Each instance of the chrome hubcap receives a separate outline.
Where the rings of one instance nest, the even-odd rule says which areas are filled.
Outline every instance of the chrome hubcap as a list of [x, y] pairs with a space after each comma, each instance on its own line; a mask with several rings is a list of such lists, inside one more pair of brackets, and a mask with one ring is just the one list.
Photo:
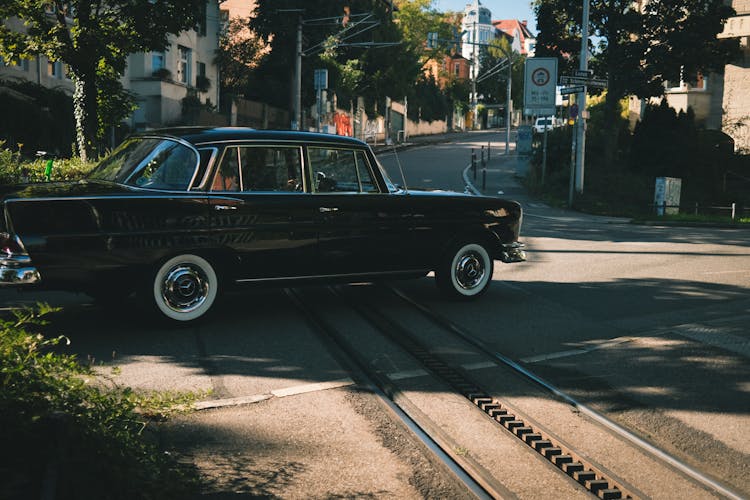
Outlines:
[[171, 269], [165, 276], [162, 285], [162, 297], [166, 305], [171, 309], [178, 312], [190, 312], [201, 306], [206, 301], [210, 286], [208, 277], [200, 268], [192, 266], [188, 264], [181, 264]]
[[454, 272], [456, 281], [461, 288], [468, 290], [472, 289], [479, 285], [483, 280], [485, 276], [485, 265], [480, 255], [474, 252], [470, 252], [461, 256], [457, 261]]

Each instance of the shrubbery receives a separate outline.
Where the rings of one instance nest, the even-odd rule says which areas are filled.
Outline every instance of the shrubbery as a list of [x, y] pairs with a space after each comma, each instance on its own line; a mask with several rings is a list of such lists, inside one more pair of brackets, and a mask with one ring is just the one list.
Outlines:
[[[583, 195], [576, 195], [575, 204], [578, 208], [596, 213], [630, 216], [652, 212], [655, 178], [665, 176], [682, 178], [682, 204], [687, 206], [731, 203], [750, 204], [750, 182], [725, 183], [725, 178], [750, 179], [750, 165], [740, 156], [733, 154], [731, 140], [721, 132], [698, 128], [692, 111], [678, 113], [665, 104], [649, 106], [631, 134], [624, 115], [614, 124], [604, 124], [603, 102], [591, 106], [586, 142], [585, 187]], [[568, 199], [571, 153], [571, 127], [561, 127], [550, 132], [548, 138], [547, 176], [544, 187], [539, 184], [542, 159], [541, 145], [537, 144], [532, 162], [535, 168], [527, 182], [530, 188], [538, 194], [561, 202]], [[615, 150], [609, 155], [605, 150], [607, 142]], [[605, 134], [616, 134], [614, 140]]]
[[[24, 160], [20, 151], [7, 148], [5, 142], [0, 139], [0, 185], [30, 182], [41, 182], [46, 180], [46, 173], [47, 159], [41, 158], [31, 161]], [[77, 158], [70, 159], [53, 159], [53, 166], [50, 177], [50, 181], [74, 180], [82, 178], [86, 173], [94, 167], [95, 162], [84, 162]]]
[[[103, 389], [97, 386], [95, 374], [72, 356], [59, 353], [67, 341], [64, 337], [48, 338], [28, 330], [44, 324], [43, 315], [52, 309], [41, 305], [38, 311], [17, 311], [11, 319], [0, 319], [0, 461], [0, 498], [38, 498], [83, 499], [185, 498], [196, 491], [197, 477], [194, 471], [177, 465], [174, 459], [157, 448], [148, 435], [149, 414], [160, 414], [174, 402], [174, 398], [140, 396], [128, 389]], [[187, 397], [177, 401], [189, 402]]]

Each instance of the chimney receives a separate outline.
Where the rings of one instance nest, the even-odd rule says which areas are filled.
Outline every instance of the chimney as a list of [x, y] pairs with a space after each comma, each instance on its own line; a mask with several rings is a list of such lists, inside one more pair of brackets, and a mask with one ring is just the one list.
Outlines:
[[528, 21], [526, 20], [522, 20], [521, 23], [524, 27], [527, 27]]

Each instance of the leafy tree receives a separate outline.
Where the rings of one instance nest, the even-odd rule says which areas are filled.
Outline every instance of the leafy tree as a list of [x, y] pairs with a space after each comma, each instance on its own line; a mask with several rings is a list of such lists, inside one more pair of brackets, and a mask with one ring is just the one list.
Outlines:
[[[400, 26], [393, 22], [384, 2], [380, 0], [258, 0], [250, 26], [269, 47], [270, 51], [257, 68], [251, 82], [256, 98], [280, 107], [288, 106], [292, 101], [292, 95], [297, 27], [299, 20], [303, 20], [303, 50], [305, 54], [302, 63], [302, 106], [309, 106], [314, 102], [313, 71], [318, 68], [329, 69], [329, 86], [336, 91], [340, 101], [362, 96], [370, 109], [383, 102], [386, 96], [399, 100], [411, 91], [421, 72], [418, 55], [412, 44], [404, 41]], [[364, 26], [356, 27], [363, 14], [380, 24], [356, 36], [351, 36]]]
[[220, 49], [217, 54], [217, 63], [221, 70], [221, 86], [222, 92], [228, 92], [234, 94], [243, 94], [247, 92], [250, 86], [250, 79], [254, 68], [258, 66], [265, 51], [265, 46], [260, 39], [250, 28], [250, 19], [231, 18], [226, 31], [220, 38]]
[[[511, 90], [511, 98], [513, 102], [513, 107], [521, 107], [523, 103], [524, 69], [525, 57], [518, 53], [513, 51], [509, 41], [505, 38], [492, 40], [489, 46], [480, 59], [479, 79], [506, 59], [506, 54], [511, 53], [511, 77], [512, 81]], [[507, 97], [507, 67], [503, 66], [501, 71], [495, 75], [483, 80], [477, 84], [477, 92], [484, 97], [484, 103], [491, 104], [505, 104]]]
[[[77, 135], [76, 140], [81, 158], [85, 160], [92, 155], [97, 137], [100, 102], [108, 99], [96, 89], [105, 88], [122, 99], [124, 95], [117, 76], [124, 72], [129, 54], [164, 49], [167, 45], [169, 36], [195, 26], [197, 13], [205, 6], [205, 0], [3, 0], [0, 3], [0, 18], [18, 17], [26, 26], [26, 32], [14, 32], [4, 25], [0, 28], [0, 55], [7, 60], [15, 61], [43, 54], [54, 61], [61, 61], [67, 64], [75, 87], [73, 101]], [[129, 105], [125, 99], [125, 106], [110, 114], [110, 118], [125, 112]]]
[[[721, 0], [686, 0], [679, 2], [668, 0], [650, 0], [646, 2], [634, 2], [630, 0], [595, 0], [591, 2], [590, 21], [590, 32], [597, 44], [589, 43], [593, 55], [591, 66], [597, 75], [608, 78], [608, 86], [605, 107], [606, 123], [616, 123], [620, 100], [627, 95], [636, 95], [642, 98], [663, 95], [665, 81], [694, 80], [699, 73], [722, 72], [725, 65], [737, 56], [738, 42], [732, 39], [717, 39], [716, 34], [722, 30], [724, 21], [735, 12]], [[582, 6], [581, 0], [535, 0], [538, 32], [536, 56], [555, 56], [560, 57], [562, 74], [579, 65]], [[606, 149], [605, 161], [610, 160], [614, 152], [617, 132], [613, 130], [607, 139], [611, 142]]]

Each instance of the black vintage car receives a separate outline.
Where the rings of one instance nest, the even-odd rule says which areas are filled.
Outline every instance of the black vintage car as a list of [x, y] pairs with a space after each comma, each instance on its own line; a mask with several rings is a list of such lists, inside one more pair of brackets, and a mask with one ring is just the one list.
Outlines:
[[403, 190], [392, 183], [366, 143], [351, 138], [320, 134], [231, 128], [177, 128], [132, 135], [82, 181], [0, 187], [0, 285], [83, 291], [98, 299], [116, 302], [136, 291], [168, 319], [185, 322], [200, 318], [211, 309], [220, 290], [240, 284], [298, 284], [302, 282], [361, 281], [395, 277], [420, 277], [434, 270], [437, 283], [447, 294], [460, 298], [475, 297], [485, 291], [492, 279], [494, 258], [509, 263], [526, 259], [518, 241], [523, 214], [519, 203], [495, 198], [435, 191]]

